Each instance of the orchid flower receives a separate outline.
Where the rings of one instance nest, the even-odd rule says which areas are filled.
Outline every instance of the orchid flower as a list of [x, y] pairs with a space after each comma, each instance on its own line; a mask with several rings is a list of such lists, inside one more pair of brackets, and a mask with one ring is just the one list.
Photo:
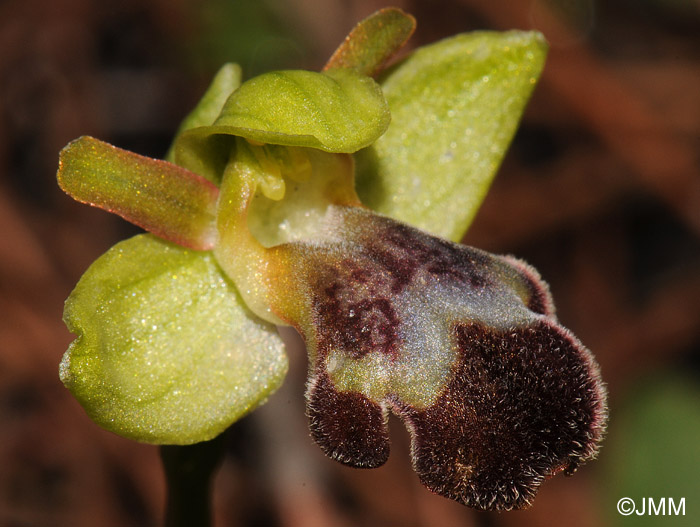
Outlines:
[[97, 424], [125, 437], [153, 444], [190, 444], [211, 439], [266, 400], [283, 381], [288, 363], [275, 326], [292, 325], [303, 337], [309, 354], [308, 415], [312, 437], [331, 458], [355, 467], [378, 467], [389, 458], [388, 413], [395, 413], [411, 432], [413, 465], [422, 483], [434, 492], [478, 509], [505, 510], [528, 506], [542, 481], [559, 472], [569, 473], [596, 454], [606, 421], [605, 393], [593, 355], [557, 320], [548, 287], [531, 266], [511, 256], [499, 256], [458, 244], [480, 204], [509, 143], [545, 60], [546, 43], [536, 32], [477, 32], [457, 36], [419, 49], [388, 70], [382, 67], [413, 33], [414, 19], [397, 9], [384, 9], [357, 25], [321, 72], [277, 70], [241, 83], [238, 66], [224, 65], [202, 100], [182, 125], [165, 160], [149, 159], [88, 137], [79, 138], [61, 151], [58, 181], [73, 198], [118, 214], [149, 231], [117, 244], [90, 266], [66, 302], [65, 323], [77, 335], [60, 364], [61, 379]]

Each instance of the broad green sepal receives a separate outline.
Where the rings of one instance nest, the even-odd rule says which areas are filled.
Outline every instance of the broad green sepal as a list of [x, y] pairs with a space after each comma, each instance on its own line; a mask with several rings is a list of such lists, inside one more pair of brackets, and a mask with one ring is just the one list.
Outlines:
[[392, 7], [382, 9], [371, 15], [357, 24], [343, 42], [336, 50], [324, 68], [325, 70], [337, 68], [349, 68], [366, 75], [373, 76], [380, 72], [385, 63], [401, 48], [414, 32], [416, 24], [415, 18], [398, 8]]
[[244, 82], [227, 101], [213, 125], [189, 129], [178, 138], [175, 148], [175, 162], [212, 180], [220, 176], [228, 159], [231, 143], [226, 136], [244, 137], [254, 142], [289, 146], [310, 147], [333, 153], [351, 153], [370, 145], [387, 130], [390, 119], [389, 110], [380, 87], [373, 79], [350, 70], [333, 70], [321, 73], [298, 70], [290, 70], [267, 73]]
[[217, 235], [215, 226], [216, 204], [219, 192], [216, 186], [199, 175], [171, 163], [142, 156], [113, 146], [88, 136], [84, 136], [68, 144], [61, 152], [57, 180], [62, 189], [76, 200], [110, 211], [159, 236], [178, 244], [199, 250], [210, 250], [215, 243]]
[[[215, 121], [229, 96], [241, 85], [241, 68], [237, 64], [231, 63], [227, 63], [219, 69], [203, 96], [192, 111], [185, 117], [178, 130], [176, 136], [187, 130], [198, 127], [210, 125]], [[168, 161], [174, 162], [174, 148], [171, 148], [164, 158]]]
[[125, 437], [144, 442], [162, 444], [189, 444], [214, 438], [242, 416], [263, 402], [282, 382], [288, 366], [282, 342], [273, 326], [258, 319], [245, 308], [233, 286], [220, 270], [210, 253], [192, 251], [175, 246], [149, 235], [140, 235], [115, 245], [87, 270], [66, 302], [64, 318], [68, 328], [78, 336], [66, 352], [60, 367], [61, 378], [92, 419], [103, 427]]
[[369, 148], [358, 153], [357, 191], [364, 204], [377, 211], [454, 241], [461, 239], [479, 207], [511, 141], [522, 113], [544, 65], [548, 45], [538, 32], [477, 32], [460, 35], [419, 49], [380, 80], [391, 111], [392, 122], [387, 132]]

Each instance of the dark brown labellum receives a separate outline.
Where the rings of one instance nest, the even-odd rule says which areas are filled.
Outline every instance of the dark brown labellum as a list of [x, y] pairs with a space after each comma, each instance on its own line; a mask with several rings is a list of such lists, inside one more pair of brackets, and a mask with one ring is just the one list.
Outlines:
[[595, 456], [606, 420], [605, 394], [593, 356], [570, 332], [558, 324], [547, 286], [532, 267], [512, 257], [501, 257], [435, 238], [410, 227], [359, 209], [345, 209], [344, 242], [315, 246], [298, 272], [306, 279], [311, 326], [302, 327], [312, 361], [307, 400], [313, 438], [332, 458], [356, 467], [374, 467], [382, 464], [390, 454], [386, 415], [389, 408], [404, 420], [412, 436], [413, 463], [420, 480], [432, 491], [478, 509], [507, 510], [528, 506], [543, 480], [560, 472], [572, 472], [579, 464]]

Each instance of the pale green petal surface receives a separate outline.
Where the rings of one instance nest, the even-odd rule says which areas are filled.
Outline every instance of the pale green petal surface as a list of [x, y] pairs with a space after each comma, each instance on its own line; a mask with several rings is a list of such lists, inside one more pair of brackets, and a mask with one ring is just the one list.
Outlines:
[[212, 439], [236, 420], [263, 402], [281, 383], [288, 366], [282, 342], [274, 327], [251, 314], [243, 305], [235, 289], [219, 269], [211, 253], [192, 251], [170, 244], [150, 235], [139, 235], [116, 245], [91, 265], [66, 302], [64, 319], [68, 327], [77, 337], [66, 352], [60, 367], [61, 378], [92, 419], [105, 428], [125, 437], [144, 442], [163, 444], [187, 444]]
[[484, 197], [511, 140], [526, 103], [543, 68], [547, 47], [542, 35], [536, 32], [477, 32], [461, 35], [421, 48], [379, 80], [390, 107], [392, 121], [388, 131], [370, 147], [358, 153], [357, 191], [364, 204], [375, 210], [437, 235], [457, 241], [462, 237]]

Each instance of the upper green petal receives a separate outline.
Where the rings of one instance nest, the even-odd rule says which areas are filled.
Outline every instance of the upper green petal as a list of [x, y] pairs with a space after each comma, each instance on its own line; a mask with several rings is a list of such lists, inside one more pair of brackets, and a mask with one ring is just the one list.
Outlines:
[[415, 30], [416, 22], [414, 17], [395, 7], [381, 9], [358, 23], [334, 53], [324, 68], [326, 70], [336, 68], [349, 68], [366, 75], [373, 76], [379, 72], [383, 66], [405, 43]]
[[380, 87], [371, 78], [349, 70], [332, 70], [322, 73], [295, 70], [265, 73], [244, 83], [230, 96], [213, 125], [189, 129], [178, 138], [175, 148], [175, 162], [209, 178], [219, 178], [227, 161], [231, 144], [225, 136], [241, 136], [255, 142], [291, 146], [310, 147], [333, 153], [351, 153], [369, 145], [385, 132], [390, 122], [389, 110]]
[[96, 206], [119, 215], [159, 236], [184, 246], [202, 250], [211, 249], [216, 241], [215, 217], [217, 200], [219, 192], [216, 186], [199, 175], [167, 161], [152, 159], [118, 148], [88, 136], [83, 136], [71, 142], [61, 151], [57, 176], [58, 182], [62, 189], [76, 200]]
[[391, 111], [392, 121], [388, 131], [369, 148], [358, 153], [357, 190], [362, 201], [371, 208], [437, 235], [457, 241], [462, 237], [484, 197], [511, 140], [523, 110], [543, 67], [547, 46], [541, 33], [512, 31], [508, 32], [477, 32], [461, 35], [421, 48], [385, 76], [381, 83]]
[[67, 327], [78, 336], [64, 356], [60, 369], [61, 378], [93, 420], [105, 428], [126, 437], [145, 442], [164, 444], [187, 444], [212, 439], [237, 419], [258, 405], [281, 384], [288, 365], [282, 343], [273, 326], [258, 319], [245, 308], [232, 285], [220, 270], [210, 253], [190, 251], [147, 235], [140, 235], [115, 245], [87, 270], [66, 302], [64, 317]]

